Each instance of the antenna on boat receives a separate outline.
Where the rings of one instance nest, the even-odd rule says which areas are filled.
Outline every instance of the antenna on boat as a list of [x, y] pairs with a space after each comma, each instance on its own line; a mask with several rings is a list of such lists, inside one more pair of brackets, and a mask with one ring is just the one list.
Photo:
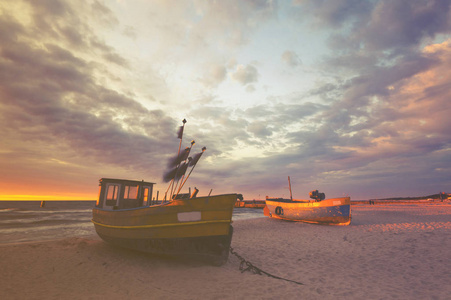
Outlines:
[[192, 166], [192, 167], [189, 173], [185, 179], [180, 186], [176, 194], [176, 196], [178, 195], [181, 189], [184, 185], [185, 183], [188, 179], [190, 175], [194, 169], [194, 168], [202, 155], [206, 150], [208, 148], [204, 147], [203, 147], [201, 152], [195, 155], [193, 159], [190, 161], [188, 166]]
[[291, 186], [290, 176], [288, 176], [289, 189], [290, 193], [290, 199], [293, 200]]
[[183, 136], [184, 127], [187, 121], [185, 120], [187, 119], [183, 119], [182, 121], [183, 125], [179, 127], [178, 133], [178, 137], [180, 140], [180, 141], [178, 152], [178, 156], [180, 153], [181, 147]]

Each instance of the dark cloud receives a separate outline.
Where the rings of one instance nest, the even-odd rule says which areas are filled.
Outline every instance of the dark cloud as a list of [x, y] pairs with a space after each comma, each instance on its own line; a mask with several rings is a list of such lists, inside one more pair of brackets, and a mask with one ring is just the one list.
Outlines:
[[309, 14], [313, 14], [316, 23], [322, 26], [340, 28], [345, 25], [369, 14], [372, 8], [372, 2], [368, 1], [350, 0], [343, 0], [329, 1], [325, 0], [313, 1], [306, 1], [301, 0], [297, 1], [293, 1], [295, 7], [299, 5], [301, 11], [297, 12], [296, 10], [291, 13]]
[[[284, 103], [253, 107], [246, 110], [245, 114], [249, 119], [268, 120], [267, 128], [271, 128], [271, 137], [277, 137], [276, 141], [267, 138], [266, 146], [276, 149], [273, 153], [267, 150], [265, 158], [256, 158], [247, 165], [237, 165], [230, 173], [248, 178], [261, 178], [265, 185], [249, 179], [245, 183], [268, 194], [272, 188], [281, 188], [281, 182], [276, 177], [284, 178], [288, 175], [302, 179], [301, 187], [306, 190], [322, 186], [331, 191], [347, 191], [340, 185], [359, 184], [355, 194], [363, 195], [367, 193], [401, 195], [408, 193], [412, 195], [424, 194], [425, 190], [442, 189], [450, 170], [450, 162], [442, 156], [448, 154], [451, 144], [451, 133], [446, 130], [451, 124], [447, 116], [450, 112], [449, 99], [451, 91], [449, 83], [451, 72], [446, 69], [450, 64], [451, 48], [449, 42], [415, 53], [409, 51], [387, 65], [369, 65], [353, 68], [354, 76], [347, 80], [323, 84], [314, 89], [306, 96], [293, 100], [293, 104]], [[324, 99], [323, 104], [310, 103], [305, 100], [313, 96]], [[264, 178], [257, 170], [263, 166], [272, 172]], [[387, 190], [377, 191], [372, 185], [384, 186]], [[416, 164], [419, 160], [424, 162], [420, 165]], [[261, 138], [268, 137], [262, 134]]]
[[375, 1], [343, 1], [302, 1], [293, 7], [297, 9], [293, 13], [299, 13], [299, 19], [307, 15], [313, 15], [316, 23], [328, 28], [339, 30], [332, 36], [333, 40], [331, 45], [341, 47], [337, 50], [348, 49], [354, 51], [361, 49], [372, 52], [387, 50], [396, 51], [408, 47], [417, 47], [424, 38], [432, 38], [437, 34], [449, 32], [451, 25], [449, 14], [451, 7], [450, 1], [444, 0], [415, 0], [391, 1], [387, 0]]
[[[337, 1], [332, 4], [320, 1], [304, 1], [299, 4], [304, 14], [313, 14], [317, 22], [336, 31], [331, 37], [331, 45], [334, 51], [332, 55], [324, 60], [324, 70], [342, 76], [337, 80], [337, 76], [327, 83], [312, 91], [311, 95], [319, 96], [331, 106], [323, 110], [319, 119], [324, 123], [319, 127], [328, 139], [338, 146], [346, 145], [345, 141], [352, 141], [354, 147], [368, 148], [370, 140], [379, 137], [391, 138], [389, 144], [394, 147], [410, 141], [403, 133], [413, 117], [420, 118], [417, 111], [409, 109], [420, 95], [412, 95], [407, 99], [402, 90], [415, 85], [418, 76], [424, 76], [430, 72], [439, 72], [440, 66], [447, 64], [447, 58], [434, 54], [422, 52], [421, 44], [427, 39], [431, 40], [438, 34], [450, 31], [450, 1], [381, 1], [367, 2]], [[448, 88], [428, 82], [426, 86], [418, 86], [418, 94], [427, 93], [432, 90], [438, 91], [433, 100], [428, 103], [428, 109], [439, 109], [442, 101], [438, 99], [450, 93]], [[418, 141], [409, 152], [415, 153], [415, 149], [422, 142], [434, 147], [425, 147], [431, 151], [442, 149], [449, 143], [449, 136], [443, 136], [438, 144], [418, 136]], [[416, 124], [410, 130], [419, 135], [422, 128]], [[425, 115], [428, 124], [434, 122], [429, 116]], [[319, 130], [315, 136], [322, 136]], [[404, 156], [408, 154], [402, 150]]]
[[[303, 1], [289, 11], [306, 25], [312, 15], [315, 24], [332, 33], [329, 40], [331, 54], [323, 60], [321, 67], [324, 80], [306, 94], [282, 98], [249, 108], [244, 111], [226, 109], [225, 116], [232, 118], [242, 117], [246, 122], [235, 123], [229, 135], [226, 131], [217, 130], [230, 138], [234, 137], [247, 145], [260, 148], [259, 156], [225, 164], [207, 166], [210, 174], [215, 174], [225, 183], [247, 190], [253, 190], [268, 194], [274, 193], [274, 189], [281, 189], [288, 174], [299, 181], [299, 188], [305, 190], [319, 188], [337, 195], [353, 190], [357, 194], [394, 195], [399, 191], [423, 194], [445, 184], [450, 171], [450, 162], [442, 157], [449, 152], [451, 136], [444, 128], [451, 126], [446, 115], [450, 113], [449, 106], [445, 101], [451, 96], [449, 86], [451, 75], [444, 67], [450, 65], [449, 54], [451, 50], [449, 42], [425, 51], [424, 45], [431, 42], [438, 34], [450, 32], [449, 1]], [[244, 67], [239, 78], [243, 84], [252, 82], [250, 72], [244, 72]], [[214, 112], [210, 111], [211, 115], [219, 117], [220, 111]], [[240, 178], [239, 185], [233, 178]], [[240, 145], [232, 142], [233, 147]]]
[[[161, 110], [148, 110], [132, 98], [103, 86], [97, 82], [95, 73], [102, 69], [103, 56], [114, 53], [113, 49], [105, 45], [97, 58], [92, 56], [91, 49], [85, 39], [69, 38], [58, 24], [58, 18], [69, 18], [73, 12], [67, 2], [51, 1], [31, 1], [30, 6], [36, 16], [40, 14], [51, 15], [46, 21], [38, 21], [36, 17], [33, 23], [25, 28], [16, 20], [6, 14], [0, 15], [0, 100], [0, 121], [3, 132], [2, 152], [9, 154], [2, 156], [1, 164], [9, 164], [7, 160], [28, 162], [23, 168], [23, 172], [37, 173], [32, 170], [39, 170], [44, 178], [47, 171], [44, 162], [59, 161], [66, 169], [83, 168], [87, 165], [97, 166], [102, 165], [105, 173], [113, 166], [118, 169], [129, 170], [150, 174], [161, 168], [159, 163], [169, 154], [161, 148], [177, 147], [175, 132], [178, 125]], [[89, 36], [100, 44], [94, 33], [81, 30], [89, 27], [83, 23], [78, 23], [77, 33], [81, 36]], [[123, 66], [127, 65], [121, 56], [114, 54], [107, 59]], [[96, 176], [105, 176], [102, 171], [92, 171]], [[73, 42], [80, 43], [76, 49], [70, 48]], [[4, 180], [18, 180], [9, 175]]]
[[272, 135], [272, 130], [269, 128], [268, 127], [267, 123], [262, 121], [254, 121], [256, 122], [252, 122], [248, 125], [247, 130], [255, 136], [261, 138], [266, 138]]
[[438, 0], [432, 1], [426, 0], [406, 1], [381, 1], [376, 4], [371, 14], [371, 18], [366, 26], [356, 31], [355, 39], [363, 41], [369, 50], [381, 50], [404, 47], [417, 46], [421, 43], [423, 38], [433, 38], [437, 34], [447, 32], [451, 29], [451, 23], [449, 19], [449, 14], [451, 7], [451, 3], [446, 0]]

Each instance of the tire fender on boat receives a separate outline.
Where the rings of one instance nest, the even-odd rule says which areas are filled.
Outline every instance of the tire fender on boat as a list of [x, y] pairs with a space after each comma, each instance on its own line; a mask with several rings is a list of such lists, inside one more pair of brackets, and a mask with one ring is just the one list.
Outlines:
[[282, 207], [278, 206], [275, 208], [275, 211], [276, 215], [282, 215], [284, 214], [283, 209]]

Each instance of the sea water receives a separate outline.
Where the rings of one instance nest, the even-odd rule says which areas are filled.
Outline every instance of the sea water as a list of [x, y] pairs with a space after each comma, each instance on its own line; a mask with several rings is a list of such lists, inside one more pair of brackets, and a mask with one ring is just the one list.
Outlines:
[[[58, 239], [69, 237], [84, 237], [96, 235], [94, 227], [91, 221], [92, 217], [92, 209], [95, 205], [95, 201], [46, 201], [44, 207], [40, 207], [41, 202], [37, 201], [0, 201], [0, 244]], [[241, 208], [235, 208], [233, 213], [232, 220], [239, 220], [263, 217], [263, 209]]]

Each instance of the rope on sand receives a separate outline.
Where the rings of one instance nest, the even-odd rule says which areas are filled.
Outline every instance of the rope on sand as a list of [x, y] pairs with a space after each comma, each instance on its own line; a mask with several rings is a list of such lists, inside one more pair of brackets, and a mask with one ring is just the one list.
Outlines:
[[303, 283], [288, 279], [276, 276], [264, 271], [259, 268], [254, 266], [253, 264], [246, 260], [234, 251], [232, 247], [230, 247], [230, 253], [234, 255], [241, 261], [239, 269], [242, 273], [246, 271], [250, 271], [255, 274], [262, 275], [266, 275], [273, 278], [282, 280], [294, 283], [299, 285], [303, 285]]

